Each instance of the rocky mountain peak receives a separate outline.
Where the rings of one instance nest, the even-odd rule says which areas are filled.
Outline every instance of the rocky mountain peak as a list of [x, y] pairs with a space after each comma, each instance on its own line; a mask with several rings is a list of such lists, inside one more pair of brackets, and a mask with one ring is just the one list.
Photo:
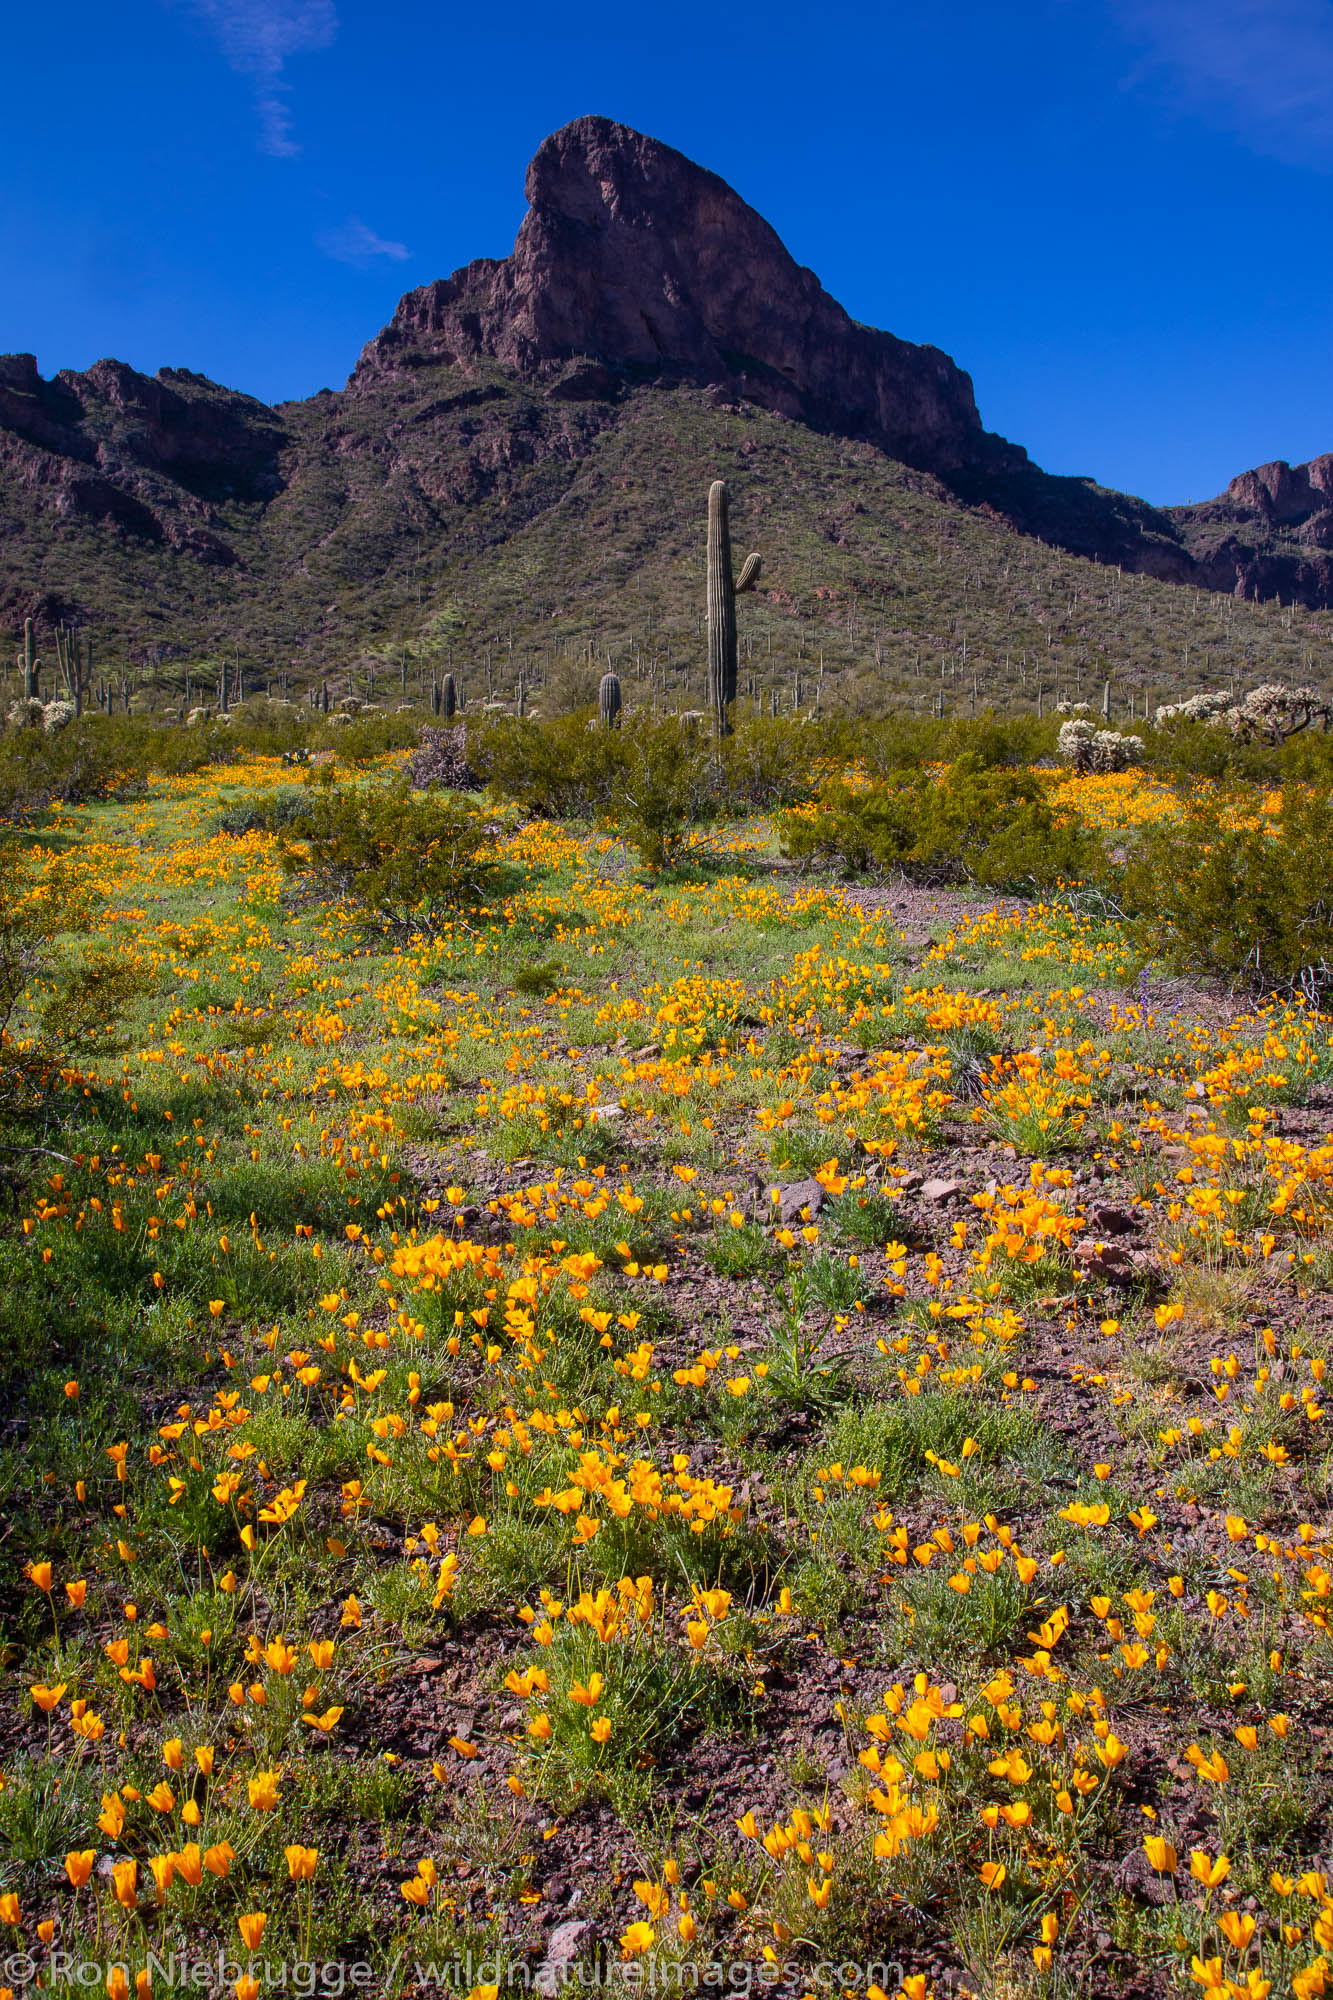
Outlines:
[[775, 231], [725, 181], [670, 147], [602, 116], [577, 119], [544, 141], [526, 171], [529, 210], [508, 260], [481, 260], [403, 297], [392, 322], [365, 350], [350, 386], [364, 389], [390, 372], [447, 359], [463, 365], [484, 355], [547, 385], [554, 396], [605, 396], [627, 380], [693, 381], [840, 435], [871, 441], [904, 462], [943, 474], [962, 469], [1013, 471], [1026, 464], [1025, 452], [982, 430], [969, 377], [944, 353], [857, 323], [787, 251]]
[[1304, 464], [1294, 466], [1283, 460], [1273, 461], [1239, 475], [1229, 483], [1224, 500], [1243, 512], [1257, 514], [1274, 523], [1287, 524], [1299, 522], [1333, 504], [1333, 454], [1324, 454]]

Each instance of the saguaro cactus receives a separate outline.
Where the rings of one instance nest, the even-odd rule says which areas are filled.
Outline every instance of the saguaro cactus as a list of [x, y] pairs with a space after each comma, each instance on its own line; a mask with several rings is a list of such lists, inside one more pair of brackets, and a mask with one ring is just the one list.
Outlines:
[[609, 728], [620, 726], [622, 695], [620, 679], [614, 672], [609, 671], [601, 677], [598, 700], [599, 718], [602, 725]]
[[38, 693], [38, 677], [40, 669], [40, 661], [36, 655], [34, 621], [29, 617], [24, 620], [24, 642], [21, 660], [23, 675], [23, 690], [25, 699], [35, 698]]
[[59, 622], [54, 630], [59, 674], [76, 715], [82, 715], [85, 691], [92, 679], [93, 645], [90, 634], [80, 647], [79, 635]]
[[447, 720], [454, 718], [457, 707], [457, 692], [455, 678], [452, 673], [446, 673], [441, 684], [439, 713]]
[[708, 697], [719, 736], [729, 733], [729, 709], [737, 693], [737, 638], [735, 597], [754, 587], [761, 569], [761, 557], [753, 552], [746, 559], [739, 576], [733, 578], [728, 515], [729, 496], [725, 481], [713, 481], [708, 494], [707, 559]]

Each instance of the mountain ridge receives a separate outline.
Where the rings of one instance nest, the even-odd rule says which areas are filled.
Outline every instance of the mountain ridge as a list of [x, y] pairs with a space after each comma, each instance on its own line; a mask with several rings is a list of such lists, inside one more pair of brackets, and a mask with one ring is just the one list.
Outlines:
[[[0, 357], [0, 615], [103, 622], [136, 647], [170, 657], [244, 639], [312, 668], [321, 647], [347, 651], [441, 628], [440, 596], [456, 599], [484, 553], [489, 585], [516, 614], [494, 556], [552, 514], [598, 466], [634, 458], [637, 435], [653, 432], [667, 461], [690, 456], [711, 422], [719, 460], [742, 464], [747, 427], [775, 461], [801, 459], [813, 512], [800, 528], [825, 540], [815, 497], [854, 465], [866, 495], [900, 489], [899, 467], [937, 510], [959, 507], [1003, 536], [1015, 531], [1105, 565], [1241, 597], [1281, 595], [1320, 608], [1333, 604], [1332, 456], [1240, 475], [1217, 501], [1172, 510], [1036, 467], [1022, 448], [984, 429], [969, 376], [945, 353], [854, 322], [732, 188], [682, 154], [606, 118], [580, 118], [543, 142], [528, 169], [529, 208], [508, 259], [481, 259], [405, 295], [388, 324], [364, 347], [344, 389], [271, 406], [180, 367], [147, 376], [115, 360], [43, 379], [31, 354]], [[589, 578], [578, 576], [571, 593], [589, 599]]]

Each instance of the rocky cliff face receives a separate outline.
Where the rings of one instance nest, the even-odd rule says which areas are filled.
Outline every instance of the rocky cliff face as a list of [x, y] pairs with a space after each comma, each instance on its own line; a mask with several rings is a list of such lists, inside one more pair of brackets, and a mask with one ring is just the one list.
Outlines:
[[49, 381], [40, 377], [34, 355], [0, 356], [0, 462], [12, 487], [40, 512], [117, 526], [139, 538], [186, 550], [205, 562], [229, 564], [235, 555], [218, 530], [217, 507], [231, 501], [264, 502], [282, 489], [279, 455], [287, 434], [272, 412], [256, 400], [225, 390], [188, 370], [164, 369], [150, 378], [115, 360], [101, 360], [86, 372], [62, 371]]
[[1324, 454], [1295, 467], [1280, 459], [1236, 476], [1217, 499], [1168, 510], [1195, 567], [1198, 581], [1207, 587], [1253, 599], [1279, 597], [1286, 601], [1327, 607], [1333, 604], [1333, 454]]
[[326, 610], [344, 580], [386, 578], [429, 538], [455, 555], [503, 540], [553, 504], [615, 427], [642, 421], [647, 404], [688, 429], [690, 408], [768, 412], [826, 438], [873, 448], [1002, 522], [1071, 552], [1175, 582], [1333, 606], [1333, 458], [1258, 468], [1204, 507], [1163, 511], [1085, 479], [1053, 478], [981, 425], [970, 379], [945, 353], [854, 322], [731, 187], [669, 147], [604, 118], [585, 117], [545, 140], [527, 171], [528, 210], [509, 258], [479, 261], [409, 294], [362, 354], [346, 388], [273, 409], [181, 368], [145, 376], [115, 360], [43, 381], [31, 354], [0, 358], [0, 615], [108, 615], [108, 603], [154, 598], [135, 622], [171, 626], [189, 606], [267, 598], [274, 588], [317, 591]]
[[623, 381], [690, 380], [836, 434], [873, 442], [904, 463], [944, 475], [958, 470], [1012, 472], [1027, 464], [1026, 452], [983, 430], [969, 377], [943, 352], [858, 324], [786, 250], [774, 230], [722, 180], [667, 146], [604, 118], [585, 116], [544, 141], [528, 169], [526, 189], [530, 206], [509, 259], [480, 261], [405, 296], [388, 327], [368, 345], [349, 386], [354, 395], [426, 359], [465, 363], [485, 355], [564, 398], [603, 397]]

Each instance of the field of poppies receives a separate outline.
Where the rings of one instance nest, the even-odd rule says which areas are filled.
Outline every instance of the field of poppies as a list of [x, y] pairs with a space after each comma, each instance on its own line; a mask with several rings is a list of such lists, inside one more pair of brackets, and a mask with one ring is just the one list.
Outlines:
[[[372, 925], [263, 819], [293, 772], [258, 755], [61, 810], [21, 843], [45, 945], [25, 964], [5, 1047], [13, 1142], [1, 1156], [0, 1993], [198, 1991], [480, 1995], [596, 1978], [610, 1987], [889, 1997], [1333, 1993], [1333, 1507], [1325, 1371], [1333, 1336], [1333, 1022], [1298, 1000], [1250, 1000], [1169, 974], [1102, 900], [851, 882], [786, 860], [766, 817], [697, 826], [655, 873], [614, 830], [484, 807], [494, 884], [484, 905]], [[1059, 814], [1117, 840], [1178, 809], [1166, 779], [1046, 777]]]

